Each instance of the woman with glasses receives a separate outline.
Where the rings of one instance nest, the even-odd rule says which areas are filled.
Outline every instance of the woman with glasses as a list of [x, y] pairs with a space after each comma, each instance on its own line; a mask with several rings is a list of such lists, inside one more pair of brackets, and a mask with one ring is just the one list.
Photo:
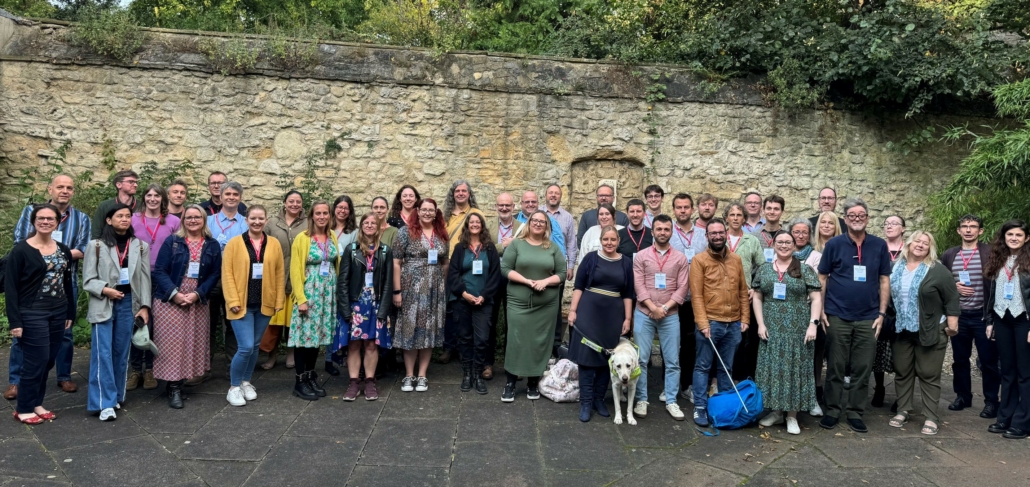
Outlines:
[[[402, 349], [406, 374], [402, 380], [401, 392], [424, 392], [428, 390], [427, 371], [433, 348], [442, 345], [447, 296], [445, 288], [448, 265], [448, 237], [445, 220], [434, 199], [425, 198], [416, 204], [417, 212], [413, 213], [395, 240], [394, 253], [393, 296], [394, 306], [400, 310], [396, 324], [393, 339], [394, 348]], [[417, 376], [415, 370], [416, 362], [418, 366]]]
[[[358, 232], [353, 202], [349, 196], [343, 194], [335, 200], [332, 207], [333, 215], [331, 228], [337, 247], [337, 255], [342, 256], [345, 249], [356, 240]], [[336, 352], [326, 353], [324, 367], [326, 372], [333, 376], [340, 375], [339, 367], [343, 362], [343, 348]]]
[[798, 411], [808, 411], [816, 407], [814, 377], [808, 373], [812, 362], [818, 322], [822, 309], [821, 285], [815, 270], [794, 255], [798, 240], [790, 234], [781, 230], [773, 235], [775, 257], [773, 262], [760, 265], [753, 281], [753, 307], [758, 326], [760, 340], [756, 382], [763, 392], [763, 405], [773, 411], [759, 422], [766, 428], [786, 421], [788, 433], [796, 435], [801, 433], [796, 417]]
[[[810, 221], [806, 219], [794, 219], [788, 227], [795, 243], [796, 248], [793, 256], [817, 272], [817, 268], [822, 256], [821, 252], [814, 249], [811, 243], [812, 226]], [[813, 357], [815, 386], [818, 400], [821, 396], [820, 392], [823, 385], [822, 376], [823, 361], [825, 354], [825, 333], [821, 327], [816, 327], [816, 339], [813, 341], [814, 347]], [[814, 405], [809, 411], [810, 415], [814, 417], [821, 417], [823, 413], [817, 399]]]
[[566, 278], [566, 261], [560, 249], [551, 243], [551, 228], [549, 216], [543, 211], [538, 210], [530, 215], [528, 222], [505, 250], [501, 263], [501, 275], [508, 279], [507, 294], [508, 304], [506, 314], [508, 325], [508, 339], [505, 364], [507, 380], [502, 396], [502, 402], [513, 402], [515, 397], [515, 387], [519, 376], [528, 377], [527, 398], [531, 400], [539, 399], [538, 382], [547, 366], [553, 344], [554, 318], [561, 303], [558, 287]]
[[[870, 403], [873, 407], [880, 407], [884, 406], [885, 388], [884, 384], [885, 374], [894, 374], [893, 346], [896, 336], [895, 326], [896, 314], [893, 299], [888, 305], [884, 322], [877, 340], [876, 349], [876, 354], [873, 365], [872, 374], [875, 384], [873, 397]], [[904, 235], [905, 231], [905, 221], [901, 216], [893, 215], [886, 219], [884, 225], [884, 233], [892, 266], [898, 262], [905, 247]], [[891, 407], [891, 412], [896, 412], [898, 404], [896, 400]]]

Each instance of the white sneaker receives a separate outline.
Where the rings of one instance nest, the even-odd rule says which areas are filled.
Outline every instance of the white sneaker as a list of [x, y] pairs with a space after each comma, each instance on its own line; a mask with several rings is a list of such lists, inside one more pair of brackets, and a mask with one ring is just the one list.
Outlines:
[[230, 405], [235, 406], [245, 406], [246, 402], [243, 391], [238, 385], [237, 387], [232, 387], [230, 388], [226, 397]]
[[667, 404], [666, 407], [667, 410], [674, 420], [679, 421], [683, 421], [685, 417], [679, 407], [677, 403]]
[[787, 431], [789, 434], [798, 435], [801, 431], [796, 419], [797, 418], [791, 418], [789, 417], [786, 419]]
[[643, 418], [647, 416], [648, 402], [644, 401], [639, 401], [635, 403], [633, 410], [635, 416]]
[[243, 392], [244, 397], [246, 401], [252, 401], [257, 399], [257, 395], [256, 388], [249, 382], [245, 381], [241, 383], [240, 388]]
[[416, 385], [415, 390], [417, 392], [424, 392], [428, 390], [428, 379], [425, 377], [418, 377], [416, 381]]
[[813, 417], [822, 417], [824, 414], [821, 408], [817, 403], [810, 411], [810, 415]]
[[106, 421], [116, 419], [116, 414], [114, 408], [105, 408], [100, 412], [99, 419], [102, 421]]
[[665, 403], [667, 402], [667, 397], [664, 391], [660, 394], [659, 398], [660, 402]]
[[759, 423], [763, 426], [768, 427], [778, 424], [782, 424], [784, 421], [784, 416], [783, 412], [779, 411], [773, 411], [762, 419]]
[[694, 402], [694, 400], [692, 391], [692, 387], [688, 388], [688, 389], [681, 391], [679, 395], [681, 399], [689, 400], [692, 405]]

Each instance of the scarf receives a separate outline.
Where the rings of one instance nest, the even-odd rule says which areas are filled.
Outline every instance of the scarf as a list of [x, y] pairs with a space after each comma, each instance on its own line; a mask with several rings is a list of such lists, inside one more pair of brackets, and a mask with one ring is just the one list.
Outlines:
[[800, 250], [795, 251], [793, 255], [802, 262], [806, 261], [814, 249], [810, 244], [806, 244], [806, 246]]

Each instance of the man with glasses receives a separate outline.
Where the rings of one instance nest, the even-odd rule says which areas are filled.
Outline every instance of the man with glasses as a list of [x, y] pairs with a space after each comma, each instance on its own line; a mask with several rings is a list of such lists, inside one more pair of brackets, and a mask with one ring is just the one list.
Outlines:
[[[547, 186], [545, 194], [546, 198], [545, 210], [550, 217], [559, 224], [560, 230], [563, 236], [563, 240], [566, 245], [566, 250], [565, 254], [567, 265], [567, 280], [572, 280], [574, 277], [574, 267], [578, 254], [578, 246], [573, 233], [576, 226], [576, 222], [570, 212], [561, 207], [562, 190], [558, 184], [553, 183]], [[560, 287], [564, 292], [564, 283]]]
[[953, 411], [959, 411], [972, 406], [971, 366], [970, 361], [972, 349], [975, 342], [979, 360], [985, 406], [980, 414], [981, 418], [996, 418], [999, 404], [999, 390], [1001, 382], [996, 344], [988, 334], [984, 319], [984, 288], [985, 282], [982, 270], [990, 253], [990, 246], [978, 241], [984, 232], [981, 219], [975, 215], [967, 214], [960, 218], [958, 232], [961, 238], [961, 245], [948, 249], [942, 254], [941, 261], [953, 274], [960, 297], [961, 311], [958, 334], [950, 338], [954, 357], [952, 368], [954, 377], [953, 386], [957, 397], [947, 408]]
[[[581, 246], [583, 236], [589, 229], [598, 224], [597, 219], [597, 207], [586, 211], [582, 214], [579, 221], [576, 240], [577, 246]], [[598, 207], [603, 204], [610, 204], [614, 206], [614, 188], [607, 184], [601, 184], [596, 191], [596, 202]], [[629, 220], [626, 214], [617, 210], [615, 216], [615, 221], [616, 225], [629, 226]]]
[[[867, 204], [859, 199], [850, 199], [843, 204], [848, 231], [826, 242], [818, 269], [824, 299], [823, 324], [827, 333], [828, 365], [825, 389], [826, 413], [820, 423], [821, 427], [832, 430], [844, 415], [851, 429], [862, 434], [868, 431], [862, 419], [868, 398], [868, 382], [875, 356], [876, 340], [883, 322], [890, 294], [891, 261], [886, 242], [881, 238], [865, 233], [869, 217]], [[845, 388], [845, 370], [850, 364], [850, 386]]]
[[664, 191], [660, 185], [653, 184], [646, 187], [644, 192], [645, 200], [647, 207], [644, 219], [644, 225], [648, 228], [652, 228], [652, 223], [655, 217], [662, 214], [662, 208], [664, 196]]
[[[497, 195], [495, 202], [495, 209], [498, 216], [496, 224], [491, 224], [490, 228], [496, 228], [494, 239], [499, 255], [503, 256], [503, 252], [512, 241], [516, 230], [516, 221], [513, 214], [514, 208], [513, 196], [507, 192]], [[506, 343], [498, 343], [497, 329], [502, 326], [500, 320], [500, 311], [507, 308], [507, 292], [508, 278], [502, 274], [501, 282], [494, 297], [491, 320], [492, 326], [490, 332], [489, 343], [494, 344], [495, 348], [491, 348], [485, 359], [485, 366], [481, 376], [488, 381], [494, 377], [492, 367], [495, 363], [496, 347], [506, 348]]]
[[[222, 210], [223, 203], [221, 193], [222, 187], [228, 180], [226, 174], [220, 171], [214, 171], [208, 176], [207, 185], [210, 197], [209, 200], [204, 201], [199, 204], [210, 215], [214, 215], [218, 213]], [[241, 202], [238, 205], [236, 210], [241, 214], [246, 214], [246, 205]], [[223, 243], [223, 249], [225, 244]]]
[[744, 201], [745, 219], [743, 226], [744, 232], [753, 234], [757, 234], [765, 227], [766, 221], [762, 214], [762, 196], [756, 192], [750, 192], [745, 195]]
[[[823, 212], [834, 212], [835, 210], [838, 198], [834, 189], [829, 187], [825, 187], [819, 192], [818, 201], [819, 210], [817, 214], [809, 219], [813, 229], [818, 229], [818, 223], [819, 215]], [[847, 226], [843, 218], [839, 218], [839, 223], [842, 231], [847, 228]]]
[[98, 206], [94, 214], [93, 221], [97, 223], [91, 227], [91, 236], [93, 240], [99, 238], [102, 230], [105, 225], [107, 212], [117, 204], [122, 203], [128, 205], [133, 213], [136, 213], [137, 200], [134, 195], [136, 194], [139, 182], [139, 176], [133, 170], [123, 170], [114, 174], [113, 181], [117, 191], [116, 197], [102, 201]]
[[[82, 258], [91, 234], [91, 221], [87, 215], [71, 206], [71, 201], [74, 195], [74, 183], [71, 177], [63, 174], [54, 177], [46, 189], [50, 197], [48, 202], [59, 210], [59, 219], [57, 228], [52, 234], [53, 239], [62, 243], [69, 247], [73, 260], [71, 264], [73, 302], [77, 299], [79, 288], [77, 273], [77, 265]], [[71, 371], [74, 343], [72, 326], [64, 331], [61, 347], [55, 359], [57, 385], [64, 392], [72, 393], [77, 391], [77, 386], [71, 378]], [[9, 386], [2, 396], [8, 400], [16, 400], [22, 362], [22, 352], [18, 338], [13, 338], [9, 360]], [[35, 230], [31, 222], [31, 213], [36, 205], [29, 204], [23, 211], [14, 229], [14, 243], [16, 244], [28, 238]], [[76, 317], [72, 317], [73, 324]]]

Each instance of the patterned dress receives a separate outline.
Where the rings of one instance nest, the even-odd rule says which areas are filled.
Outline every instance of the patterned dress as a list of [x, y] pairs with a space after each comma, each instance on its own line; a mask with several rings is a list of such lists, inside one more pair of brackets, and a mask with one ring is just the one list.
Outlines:
[[428, 264], [428, 255], [430, 244], [425, 236], [413, 241], [409, 231], [402, 229], [394, 241], [394, 259], [402, 259], [401, 272], [402, 307], [399, 311], [393, 338], [393, 347], [405, 350], [413, 350], [431, 348], [442, 345], [447, 296], [445, 290], [447, 267], [443, 264], [448, 251], [448, 243], [434, 235], [433, 247], [439, 251], [439, 259], [437, 264], [433, 265]]
[[[154, 359], [153, 368], [154, 376], [159, 380], [176, 381], [202, 375], [210, 368], [209, 322], [210, 318], [208, 304], [195, 303], [185, 308], [170, 302], [154, 299], [153, 304], [154, 323], [153, 340], [160, 353]], [[197, 291], [198, 279], [194, 278], [184, 277], [178, 291], [184, 295]], [[187, 242], [190, 253], [190, 262], [199, 262], [204, 241]]]
[[756, 378], [756, 382], [762, 392], [765, 407], [777, 411], [808, 411], [816, 405], [814, 377], [812, 373], [814, 342], [804, 343], [804, 338], [811, 318], [809, 292], [820, 290], [821, 286], [815, 271], [807, 265], [801, 265], [802, 276], [799, 280], [784, 272], [782, 283], [786, 285], [786, 299], [774, 299], [774, 284], [781, 282], [778, 274], [770, 262], [760, 265], [751, 285], [762, 293], [762, 311], [769, 338], [760, 342]]
[[[893, 301], [889, 299], [887, 312], [882, 325], [880, 334], [877, 338], [875, 356], [872, 371], [876, 373], [890, 374], [894, 373], [892, 348], [896, 335], [896, 311], [893, 305]], [[891, 266], [893, 267], [900, 255], [899, 251], [898, 257], [891, 260]]]
[[[320, 244], [312, 238], [305, 266], [305, 280], [303, 284], [304, 294], [307, 298], [308, 311], [306, 315], [299, 314], [299, 306], [294, 305], [290, 321], [290, 328], [288, 346], [293, 347], [313, 348], [331, 344], [337, 323], [335, 297], [337, 274], [335, 263], [339, 255], [338, 248], [330, 242]], [[329, 276], [322, 276], [319, 272], [322, 261], [329, 261]], [[299, 284], [294, 282], [294, 286]]]

